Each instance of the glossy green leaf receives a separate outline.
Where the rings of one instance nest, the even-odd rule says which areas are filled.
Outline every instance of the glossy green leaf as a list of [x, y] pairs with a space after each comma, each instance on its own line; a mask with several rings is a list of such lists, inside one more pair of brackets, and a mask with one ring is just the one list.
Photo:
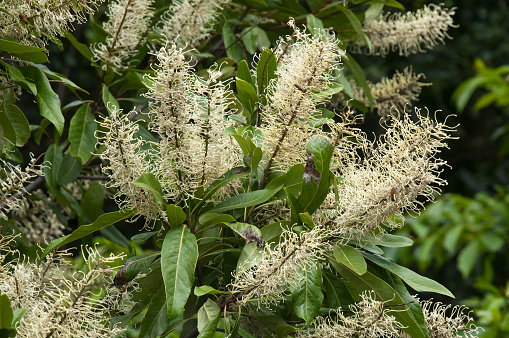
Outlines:
[[0, 329], [10, 329], [11, 327], [12, 322], [13, 318], [13, 311], [12, 309], [10, 300], [7, 295], [3, 294], [1, 295], [0, 296]]
[[[11, 65], [5, 62], [0, 60], [0, 62], [6, 69], [11, 80], [18, 84], [25, 90], [29, 92], [34, 95], [38, 94], [37, 93], [37, 89], [36, 85], [32, 82], [26, 79], [23, 74], [18, 68]], [[9, 89], [13, 90], [12, 88]]]
[[19, 323], [27, 311], [27, 309], [20, 308], [13, 310], [13, 314], [12, 327], [16, 327], [20, 324]]
[[163, 199], [163, 195], [161, 186], [158, 180], [153, 173], [142, 173], [139, 178], [132, 182], [132, 184], [140, 187], [148, 189], [152, 194], [154, 198], [155, 202], [161, 205], [164, 203]]
[[194, 274], [198, 257], [198, 248], [196, 238], [185, 225], [182, 225], [170, 228], [165, 237], [161, 252], [161, 267], [165, 286], [168, 317], [171, 320], [181, 315], [194, 283]]
[[252, 55], [256, 54], [258, 50], [262, 50], [270, 47], [270, 41], [265, 31], [259, 27], [247, 27], [241, 32], [242, 40], [247, 51]]
[[151, 231], [153, 232], [148, 232], [137, 234], [131, 237], [131, 240], [135, 242], [143, 242], [152, 237], [158, 234], [158, 231]]
[[93, 56], [93, 55], [88, 46], [85, 44], [78, 42], [74, 36], [69, 32], [65, 32], [65, 36], [82, 56], [84, 56], [87, 60], [91, 61]]
[[[198, 321], [198, 331], [202, 334], [204, 329], [210, 322], [214, 322], [220, 314], [220, 310], [219, 306], [210, 299], [208, 299], [198, 311], [197, 319]], [[214, 329], [215, 332], [215, 326]], [[217, 322], [216, 325], [217, 327]]]
[[152, 264], [157, 264], [157, 260], [160, 256], [161, 253], [158, 251], [148, 253], [132, 257], [126, 261], [125, 265], [127, 265], [125, 275], [126, 280], [129, 281], [135, 278], [140, 272], [144, 270], [150, 269], [154, 266], [151, 267]]
[[239, 99], [244, 107], [248, 110], [250, 114], [253, 114], [258, 100], [258, 97], [254, 86], [236, 76], [236, 85], [239, 96]]
[[208, 294], [219, 294], [226, 293], [223, 291], [219, 291], [208, 285], [202, 285], [204, 286], [196, 287], [194, 289], [194, 294], [199, 297]]
[[323, 282], [325, 286], [326, 290], [327, 300], [327, 306], [330, 308], [337, 308], [341, 307], [347, 309], [349, 305], [353, 304], [355, 302], [348, 290], [342, 279], [328, 272], [323, 272]]
[[361, 23], [354, 13], [349, 9], [346, 7], [341, 5], [337, 5], [336, 8], [343, 12], [350, 22], [352, 26], [357, 34], [364, 42], [368, 48], [370, 50], [374, 49], [370, 40], [364, 32], [363, 28]]
[[303, 277], [300, 283], [292, 292], [292, 308], [295, 314], [300, 318], [304, 319], [308, 325], [312, 322], [316, 314], [320, 308], [324, 297], [321, 288], [321, 264], [315, 264], [310, 266], [304, 267], [302, 273]]
[[95, 222], [99, 216], [104, 212], [102, 212], [104, 201], [105, 187], [98, 181], [91, 181], [90, 186], [84, 194], [80, 202], [81, 208], [88, 218], [88, 220], [81, 220], [80, 218], [80, 223], [86, 224], [89, 222]]
[[26, 143], [30, 137], [30, 130], [28, 121], [22, 111], [14, 104], [15, 98], [13, 88], [6, 88], [2, 90], [3, 97], [0, 101], [0, 126], [3, 131], [4, 137], [8, 139], [14, 146], [21, 147]]
[[46, 54], [44, 53], [48, 50], [42, 48], [34, 47], [3, 39], [0, 39], [0, 51], [4, 51], [9, 53], [14, 56], [24, 60], [36, 63], [44, 63], [49, 62]]
[[62, 160], [62, 153], [60, 147], [55, 144], [51, 144], [48, 148], [44, 157], [46, 164], [43, 169], [44, 174], [46, 183], [49, 187], [52, 192], [56, 194], [57, 186], [57, 179], [59, 168], [61, 164]]
[[187, 217], [184, 211], [181, 207], [171, 204], [167, 206], [166, 212], [170, 225], [173, 227], [179, 226], [184, 223]]
[[61, 83], [72, 90], [79, 90], [87, 94], [89, 94], [87, 91], [81, 88], [73, 82], [63, 75], [52, 71], [46, 66], [41, 64], [36, 64], [29, 62], [28, 64], [40, 69], [47, 77], [57, 81]]
[[42, 70], [34, 66], [26, 66], [20, 68], [24, 76], [33, 80], [37, 88], [37, 94], [35, 97], [39, 109], [40, 115], [48, 119], [53, 124], [60, 135], [62, 134], [65, 120], [60, 108], [60, 100], [57, 94], [53, 90], [48, 79]]
[[234, 196], [220, 203], [209, 212], [219, 213], [226, 211], [235, 209], [248, 207], [262, 203], [268, 200], [281, 189], [284, 185], [281, 185], [273, 189], [266, 189], [243, 193]]
[[463, 248], [459, 254], [458, 259], [457, 266], [463, 277], [463, 278], [467, 278], [471, 273], [478, 259], [480, 246], [480, 240], [474, 239]]
[[385, 234], [378, 237], [367, 236], [361, 240], [364, 243], [368, 243], [381, 246], [387, 247], [391, 247], [395, 248], [412, 246], [413, 240], [407, 237], [389, 234]]
[[349, 246], [335, 245], [333, 251], [334, 256], [338, 262], [345, 266], [359, 275], [366, 273], [367, 269], [367, 265], [365, 260], [363, 256], [353, 248]]
[[237, 69], [237, 73], [236, 77], [250, 84], [254, 87], [255, 87], [255, 83], [252, 76], [247, 63], [244, 59], [238, 65]]
[[110, 114], [114, 111], [118, 110], [120, 107], [118, 102], [115, 98], [111, 93], [106, 85], [103, 85], [102, 90], [102, 98], [107, 110]]
[[206, 227], [213, 224], [231, 222], [235, 222], [235, 217], [234, 219], [232, 215], [227, 214], [207, 213], [200, 217], [199, 222], [204, 227]]
[[258, 62], [256, 71], [257, 75], [258, 92], [261, 94], [267, 89], [269, 83], [272, 79], [276, 79], [277, 77], [275, 73], [277, 69], [276, 59], [271, 50], [266, 48], [262, 53]]
[[227, 47], [226, 53], [228, 57], [234, 60], [238, 64], [244, 59], [244, 55], [238, 42], [235, 42], [236, 38], [233, 32], [232, 25], [229, 21], [225, 21], [223, 28], [223, 33], [224, 45], [226, 49]]
[[167, 309], [167, 305], [165, 301], [165, 294], [164, 296], [165, 289], [161, 288], [153, 298], [143, 319], [141, 323], [139, 337], [157, 337], [161, 335], [165, 330], [168, 325]]
[[381, 256], [368, 253], [363, 253], [363, 256], [367, 258], [379, 266], [384, 268], [388, 270], [399, 277], [404, 281], [411, 287], [416, 291], [421, 292], [433, 292], [438, 293], [454, 298], [454, 295], [446, 288], [437, 282], [426, 277], [420, 275], [409, 269], [392, 262], [385, 258]]
[[127, 209], [126, 210], [107, 213], [100, 216], [98, 218], [94, 223], [87, 225], [81, 226], [70, 234], [66, 236], [51, 241], [42, 254], [40, 259], [42, 260], [46, 255], [60, 247], [64, 245], [74, 241], [82, 238], [100, 229], [128, 218], [132, 217], [136, 212], [135, 210]]
[[346, 67], [352, 74], [356, 82], [364, 91], [368, 100], [370, 105], [370, 109], [373, 109], [374, 103], [370, 88], [368, 84], [362, 69], [360, 66], [351, 55], [347, 53], [345, 57], [342, 58], [342, 61]]
[[132, 248], [131, 244], [128, 239], [124, 236], [124, 234], [117, 229], [114, 225], [110, 225], [106, 227], [99, 230], [102, 236], [113, 243], [130, 250]]
[[392, 309], [391, 313], [403, 326], [402, 330], [409, 334], [412, 338], [426, 338], [428, 337], [427, 333], [421, 328], [419, 324], [412, 315], [410, 315], [400, 295], [387, 283], [370, 272], [369, 271], [362, 275], [357, 274], [343, 265], [338, 264], [333, 261], [330, 261], [333, 267], [340, 273], [342, 277], [349, 281], [354, 288], [360, 293], [367, 291], [373, 290], [378, 299], [383, 301]]
[[63, 159], [59, 168], [56, 178], [59, 185], [65, 185], [72, 182], [76, 180], [76, 179], [80, 173], [83, 166], [78, 160], [69, 154], [67, 154]]
[[69, 140], [71, 144], [70, 148], [70, 152], [72, 156], [80, 160], [82, 164], [86, 163], [94, 153], [97, 140], [95, 135], [96, 129], [96, 122], [90, 108], [89, 104], [85, 104], [79, 108], [70, 121], [69, 136]]
[[322, 21], [312, 14], [308, 14], [306, 17], [307, 27], [311, 34], [315, 36], [323, 36], [325, 33], [325, 29]]
[[381, 4], [397, 8], [401, 10], [405, 10], [405, 8], [402, 4], [395, 0], [371, 0], [365, 3], [370, 4]]
[[251, 242], [246, 244], [243, 249], [241, 254], [238, 260], [236, 271], [238, 273], [242, 271], [246, 271], [255, 266], [259, 264], [263, 258], [264, 254], [264, 249], [257, 247], [257, 242]]

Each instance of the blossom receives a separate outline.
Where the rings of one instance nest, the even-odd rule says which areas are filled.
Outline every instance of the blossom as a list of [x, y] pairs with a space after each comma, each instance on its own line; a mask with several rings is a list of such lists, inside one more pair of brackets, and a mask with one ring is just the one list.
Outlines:
[[317, 112], [317, 107], [325, 98], [314, 95], [327, 89], [331, 81], [332, 73], [336, 68], [343, 52], [338, 49], [336, 40], [332, 34], [311, 36], [300, 31], [295, 25], [293, 19], [288, 23], [294, 30], [293, 35], [282, 41], [274, 54], [278, 60], [277, 81], [271, 81], [267, 89], [268, 93], [267, 98], [269, 102], [262, 110], [262, 123], [261, 130], [263, 135], [262, 148], [266, 154], [270, 154], [267, 167], [268, 169], [274, 161], [281, 168], [286, 169], [299, 162], [304, 158], [307, 141], [310, 136], [318, 132], [313, 123], [317, 119], [312, 115]]
[[154, 0], [119, 0], [110, 3], [107, 11], [108, 20], [104, 22], [103, 27], [108, 36], [105, 43], [97, 43], [92, 48], [93, 55], [93, 60], [104, 62], [102, 69], [106, 70], [110, 64], [116, 72], [124, 68], [128, 67], [128, 60], [138, 52], [138, 46], [144, 41], [144, 36], [148, 31], [154, 13], [152, 6]]
[[30, 162], [24, 170], [19, 165], [17, 166], [11, 164], [5, 161], [0, 159], [0, 163], [2, 167], [0, 171], [3, 177], [0, 181], [0, 218], [8, 219], [6, 214], [12, 211], [19, 210], [22, 208], [21, 199], [27, 192], [25, 189], [25, 185], [33, 179], [33, 178], [43, 176], [42, 165], [35, 165], [36, 159], [32, 158]]
[[105, 184], [108, 187], [117, 189], [114, 198], [120, 209], [136, 208], [137, 212], [137, 216], [144, 216], [147, 221], [161, 219], [165, 219], [165, 213], [161, 206], [156, 203], [152, 194], [149, 189], [134, 185], [133, 182], [137, 179], [144, 173], [151, 173], [151, 167], [148, 159], [150, 156], [150, 149], [143, 149], [146, 142], [136, 136], [139, 126], [134, 122], [129, 119], [127, 115], [122, 115], [122, 111], [114, 108], [110, 116], [99, 123], [106, 131], [104, 135], [101, 135], [99, 143], [105, 146], [105, 151], [101, 154], [101, 158], [105, 161], [103, 165], [103, 172], [110, 177], [110, 181]]
[[160, 21], [156, 24], [155, 31], [159, 34], [165, 37], [162, 41], [174, 41], [178, 47], [183, 47], [194, 48], [200, 41], [208, 36], [213, 27], [215, 19], [226, 4], [230, 2], [229, 0], [175, 0], [172, 4], [169, 10], [165, 11], [161, 17]]
[[70, 254], [66, 252], [51, 253], [39, 262], [31, 262], [26, 258], [17, 258], [13, 261], [6, 261], [7, 254], [12, 254], [18, 257], [20, 253], [10, 247], [13, 240], [12, 236], [0, 237], [0, 293], [9, 297], [13, 310], [22, 309], [26, 310], [17, 327], [17, 337], [115, 337], [123, 333], [123, 329], [117, 326], [113, 326], [108, 323], [107, 316], [109, 309], [108, 302], [104, 302], [92, 293], [110, 282], [109, 277], [113, 271], [109, 264], [119, 259], [123, 259], [123, 255], [117, 255], [103, 256], [96, 248], [86, 247], [82, 249], [85, 258], [83, 270], [75, 271], [65, 259]]
[[447, 182], [439, 177], [446, 162], [436, 156], [442, 149], [447, 147], [445, 140], [453, 138], [449, 135], [454, 129], [422, 113], [416, 108], [416, 121], [406, 112], [399, 118], [393, 117], [385, 124], [386, 132], [375, 142], [368, 141], [367, 136], [361, 133], [356, 135], [356, 142], [351, 144], [351, 157], [340, 157], [339, 161], [334, 153], [332, 161], [335, 165], [336, 175], [343, 178], [338, 187], [337, 200], [332, 192], [328, 200], [315, 215], [317, 222], [325, 222], [334, 226], [338, 234], [347, 238], [362, 238], [367, 235], [382, 232], [381, 222], [392, 229], [403, 225], [395, 221], [406, 211], [418, 213], [423, 206], [425, 200], [433, 201], [441, 186]]
[[157, 146], [159, 153], [155, 160], [156, 165], [155, 173], [162, 185], [166, 199], [187, 200], [199, 186], [205, 187], [220, 176], [237, 165], [240, 157], [240, 150], [232, 138], [223, 132], [231, 123], [227, 117], [234, 112], [229, 107], [229, 99], [234, 96], [226, 83], [219, 80], [221, 74], [217, 66], [208, 70], [208, 79], [202, 79], [195, 75], [181, 48], [174, 46], [164, 47], [156, 54], [158, 62], [155, 66], [155, 75], [146, 77], [153, 84], [145, 96], [151, 99], [149, 113], [153, 118], [148, 128], [159, 135], [160, 140]]
[[371, 50], [367, 48], [364, 41], [360, 39], [355, 40], [351, 47], [353, 52], [362, 52], [369, 54], [385, 56], [391, 51], [399, 50], [399, 54], [406, 56], [431, 49], [439, 43], [444, 43], [444, 38], [451, 38], [447, 33], [449, 27], [455, 27], [452, 17], [455, 13], [455, 8], [448, 9], [432, 4], [425, 6], [414, 13], [410, 12], [403, 14], [399, 13], [389, 14], [381, 14], [377, 19], [363, 23], [363, 30], [367, 36], [371, 41], [373, 47]]
[[[422, 74], [417, 74], [413, 73], [411, 68], [407, 67], [403, 72], [396, 71], [392, 78], [383, 77], [381, 81], [376, 83], [368, 82], [374, 103], [374, 108], [376, 108], [377, 112], [381, 117], [386, 118], [395, 110], [404, 110], [407, 105], [411, 105], [413, 101], [418, 101], [418, 97], [421, 92], [422, 87], [432, 85], [429, 83], [424, 83], [419, 80], [425, 76]], [[363, 89], [353, 81], [350, 82], [353, 94], [352, 98], [360, 102], [366, 106], [369, 106], [369, 101]]]
[[59, 35], [64, 36], [65, 32], [72, 30], [71, 23], [75, 21], [82, 23], [86, 21], [86, 14], [93, 14], [98, 6], [104, 0], [77, 0], [73, 1], [63, 0], [12, 0], [0, 2], [0, 36], [14, 38], [18, 40], [21, 44], [30, 45], [43, 48], [48, 41]]

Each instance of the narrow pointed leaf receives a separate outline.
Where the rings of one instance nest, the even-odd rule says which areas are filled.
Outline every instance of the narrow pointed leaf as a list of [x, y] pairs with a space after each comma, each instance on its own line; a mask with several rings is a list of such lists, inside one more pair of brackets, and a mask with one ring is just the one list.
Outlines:
[[154, 198], [155, 202], [161, 205], [164, 203], [162, 196], [163, 195], [161, 186], [158, 180], [153, 173], [143, 173], [140, 177], [133, 182], [134, 185], [148, 189], [152, 194]]
[[367, 270], [367, 265], [365, 260], [363, 256], [353, 248], [349, 246], [336, 245], [333, 249], [333, 254], [337, 261], [347, 267], [351, 270], [360, 275], [364, 274]]
[[267, 189], [259, 190], [251, 192], [243, 193], [234, 196], [220, 203], [209, 212], [219, 213], [230, 210], [247, 207], [259, 204], [264, 202], [268, 200], [282, 188], [283, 184], [273, 189]]
[[42, 254], [40, 259], [43, 259], [46, 255], [60, 247], [64, 245], [86, 236], [105, 227], [131, 217], [135, 214], [136, 211], [131, 209], [127, 209], [122, 211], [117, 211], [109, 213], [103, 214], [93, 223], [91, 224], [81, 226], [70, 234], [66, 236], [51, 241]]
[[96, 130], [96, 122], [87, 103], [79, 108], [70, 121], [69, 136], [69, 141], [71, 142], [70, 151], [71, 155], [76, 158], [79, 159], [82, 164], [86, 163], [90, 158], [93, 155], [97, 141], [95, 134]]
[[179, 226], [170, 228], [166, 235], [162, 246], [161, 255], [161, 265], [166, 294], [167, 311], [169, 320], [174, 319], [180, 315], [184, 309], [194, 283], [194, 274], [198, 257], [198, 248], [196, 238], [184, 224]]
[[161, 335], [165, 330], [168, 324], [168, 319], [166, 315], [167, 311], [164, 293], [166, 291], [162, 287], [153, 298], [143, 319], [141, 325], [139, 337], [157, 337]]
[[439, 283], [433, 280], [426, 277], [422, 276], [407, 268], [399, 265], [381, 256], [368, 253], [364, 251], [363, 255], [374, 263], [388, 270], [393, 273], [399, 277], [415, 290], [419, 292], [433, 292], [438, 293], [454, 298], [454, 295], [445, 287]]

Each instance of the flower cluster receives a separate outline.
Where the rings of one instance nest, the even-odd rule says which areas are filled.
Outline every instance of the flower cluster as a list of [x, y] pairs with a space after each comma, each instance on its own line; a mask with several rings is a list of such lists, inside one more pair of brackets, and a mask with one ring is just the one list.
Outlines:
[[234, 140], [223, 132], [231, 123], [227, 117], [234, 112], [228, 107], [233, 95], [227, 83], [220, 81], [221, 73], [216, 66], [209, 69], [207, 79], [203, 79], [194, 74], [190, 65], [186, 60], [183, 50], [174, 45], [161, 48], [156, 55], [158, 62], [155, 67], [155, 75], [146, 77], [153, 84], [145, 96], [151, 99], [149, 113], [154, 118], [149, 126], [150, 131], [159, 134], [160, 140], [157, 146], [159, 154], [155, 159], [154, 173], [161, 183], [166, 197], [171, 200], [185, 200], [193, 194], [197, 187], [207, 186], [222, 174], [236, 166], [240, 157], [240, 151]]
[[386, 131], [377, 142], [370, 142], [361, 134], [357, 136], [357, 142], [351, 144], [357, 149], [354, 161], [346, 161], [342, 157], [343, 165], [336, 168], [336, 174], [344, 179], [338, 187], [338, 197], [337, 202], [331, 195], [329, 209], [326, 202], [316, 217], [323, 216], [333, 225], [338, 233], [348, 237], [361, 238], [369, 234], [375, 234], [383, 231], [379, 224], [383, 223], [390, 228], [401, 226], [393, 216], [401, 216], [406, 211], [419, 212], [425, 199], [431, 202], [439, 191], [437, 187], [447, 183], [439, 176], [447, 162], [435, 156], [444, 148], [447, 148], [446, 140], [452, 138], [449, 133], [455, 129], [437, 121], [428, 115], [424, 115], [416, 108], [416, 121], [406, 112], [399, 118], [393, 117], [385, 125]]
[[268, 167], [274, 162], [281, 168], [286, 169], [297, 163], [301, 162], [305, 157], [305, 151], [306, 143], [310, 136], [318, 132], [313, 123], [318, 105], [323, 102], [323, 98], [317, 97], [315, 94], [327, 89], [331, 81], [332, 73], [337, 67], [343, 52], [338, 49], [336, 40], [333, 35], [315, 35], [314, 37], [303, 32], [296, 27], [293, 18], [288, 24], [293, 28], [294, 33], [281, 42], [274, 54], [278, 60], [277, 81], [273, 81], [269, 84], [267, 100], [271, 103], [263, 108], [262, 119], [263, 149], [265, 153], [270, 154]]
[[72, 30], [71, 23], [75, 21], [81, 23], [86, 21], [86, 14], [93, 14], [98, 5], [104, 0], [77, 0], [73, 1], [63, 0], [12, 0], [0, 2], [0, 36], [13, 38], [18, 40], [22, 44], [40, 47], [44, 47], [48, 40], [51, 40], [58, 35], [63, 36], [66, 31]]
[[13, 310], [20, 309], [26, 310], [17, 327], [17, 337], [115, 337], [122, 333], [123, 329], [109, 324], [106, 315], [109, 311], [108, 304], [102, 301], [92, 294], [102, 286], [107, 285], [110, 281], [106, 278], [112, 274], [111, 263], [124, 257], [111, 255], [105, 258], [96, 248], [84, 248], [83, 253], [86, 258], [83, 270], [75, 271], [65, 259], [70, 253], [62, 252], [48, 255], [45, 259], [39, 262], [31, 262], [26, 258], [7, 261], [8, 254], [20, 255], [10, 247], [15, 240], [11, 237], [1, 237], [0, 242], [0, 293], [9, 296]]
[[455, 8], [448, 9], [432, 4], [430, 4], [418, 10], [414, 13], [408, 12], [405, 14], [398, 13], [390, 14], [381, 14], [377, 19], [363, 23], [363, 30], [371, 41], [373, 49], [368, 49], [364, 41], [360, 39], [356, 40], [352, 46], [354, 52], [363, 52], [367, 54], [386, 56], [391, 51], [399, 50], [399, 54], [406, 56], [426, 51], [424, 49], [431, 49], [439, 43], [444, 43], [444, 38], [450, 38], [447, 32], [450, 27], [455, 27], [452, 17], [455, 13]]
[[105, 146], [105, 151], [101, 154], [101, 158], [106, 162], [103, 166], [103, 171], [110, 177], [110, 181], [106, 183], [106, 187], [110, 187], [118, 189], [114, 197], [120, 209], [126, 209], [133, 208], [137, 209], [138, 216], [143, 215], [147, 220], [165, 219], [165, 214], [161, 206], [156, 203], [152, 194], [149, 189], [134, 185], [133, 182], [137, 179], [144, 173], [151, 173], [151, 168], [150, 163], [147, 158], [150, 156], [150, 149], [145, 147], [145, 142], [136, 135], [139, 128], [138, 124], [132, 121], [118, 109], [114, 109], [109, 117], [103, 120], [100, 124], [107, 132], [99, 139], [99, 143]]
[[150, 27], [151, 20], [153, 16], [153, 4], [154, 0], [142, 0], [140, 1], [124, 0], [110, 2], [107, 14], [109, 20], [104, 22], [103, 27], [108, 36], [105, 43], [98, 43], [93, 46], [92, 51], [94, 55], [93, 60], [103, 62], [102, 70], [107, 70], [109, 64], [116, 72], [129, 66], [128, 61], [131, 57], [137, 53], [138, 46], [143, 42], [145, 35]]
[[35, 165], [36, 159], [33, 157], [24, 171], [20, 166], [15, 166], [3, 160], [0, 160], [2, 167], [0, 170], [0, 174], [2, 178], [0, 181], [0, 218], [8, 219], [6, 214], [12, 211], [19, 210], [21, 209], [20, 198], [27, 193], [24, 186], [33, 179], [33, 178], [43, 176], [43, 170], [41, 165]]
[[[383, 77], [381, 81], [376, 83], [368, 82], [374, 103], [374, 107], [377, 111], [378, 115], [384, 118], [388, 118], [391, 113], [398, 110], [403, 111], [407, 105], [412, 105], [412, 102], [418, 101], [418, 97], [421, 92], [422, 87], [432, 85], [428, 83], [419, 82], [425, 76], [422, 74], [415, 74], [410, 67], [406, 67], [403, 72], [396, 71], [392, 78]], [[354, 82], [350, 81], [353, 95], [352, 98], [360, 102], [366, 106], [369, 106], [369, 101], [363, 89]]]
[[176, 43], [178, 47], [183, 47], [194, 48], [200, 41], [208, 36], [213, 26], [215, 19], [219, 14], [220, 11], [230, 0], [178, 0], [173, 2], [169, 10], [165, 11], [156, 26], [155, 31], [164, 37], [163, 41], [172, 41]]

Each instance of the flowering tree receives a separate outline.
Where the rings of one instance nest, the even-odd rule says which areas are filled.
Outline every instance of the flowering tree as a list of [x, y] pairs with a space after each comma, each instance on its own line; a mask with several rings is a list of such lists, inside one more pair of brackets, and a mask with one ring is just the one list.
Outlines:
[[[445, 287], [387, 259], [382, 248], [410, 246], [413, 240], [389, 233], [402, 225], [404, 213], [418, 214], [426, 201], [432, 201], [446, 182], [438, 176], [446, 164], [439, 156], [454, 130], [440, 114], [408, 109], [426, 83], [409, 68], [377, 83], [368, 82], [350, 52], [384, 55], [394, 50], [405, 56], [423, 51], [446, 39], [454, 11], [434, 4], [413, 13], [384, 15], [384, 6], [404, 9], [397, 1], [369, 1], [369, 5], [326, 1], [187, 1], [121, 0], [108, 2], [105, 21], [91, 15], [88, 24], [94, 40], [87, 45], [68, 32], [74, 20], [81, 23], [101, 5], [100, 1], [18, 1], [0, 4], [2, 75], [0, 118], [3, 174], [0, 214], [2, 221], [0, 293], [2, 328], [6, 334], [33, 337], [98, 337], [124, 334], [151, 337], [179, 334], [184, 337], [242, 336], [355, 337], [454, 337], [461, 333], [472, 338], [478, 332], [460, 306], [447, 313], [449, 306], [420, 300], [407, 290], [406, 284], [417, 292], [432, 292], [454, 297]], [[62, 36], [90, 63], [96, 90], [91, 93], [44, 65], [51, 55], [45, 48], [50, 41], [63, 47]], [[69, 264], [64, 246], [97, 232], [116, 245], [145, 251], [130, 250], [125, 263], [113, 263], [125, 257], [110, 246], [83, 246], [81, 257]], [[19, 98], [34, 96], [42, 121], [30, 124], [16, 102]], [[368, 111], [378, 112], [384, 133], [374, 139], [360, 129]], [[45, 146], [44, 152], [33, 154], [25, 170], [12, 162], [24, 162], [19, 148], [32, 142]], [[124, 219], [140, 225], [140, 232], [129, 240], [114, 225]], [[76, 94], [67, 105], [51, 86], [50, 78]], [[119, 210], [102, 212], [105, 197], [112, 197]]]

